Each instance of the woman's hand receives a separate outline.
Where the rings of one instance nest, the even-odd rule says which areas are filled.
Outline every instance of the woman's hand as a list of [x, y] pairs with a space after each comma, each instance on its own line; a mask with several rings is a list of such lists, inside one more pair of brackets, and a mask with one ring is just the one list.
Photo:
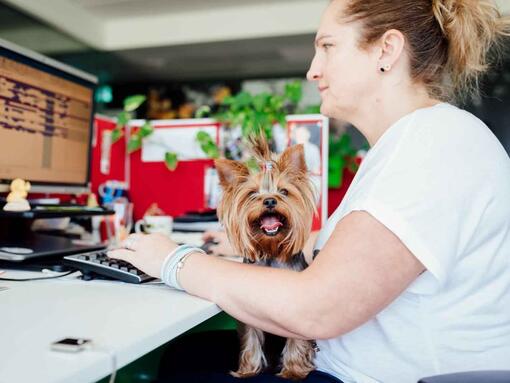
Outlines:
[[236, 255], [233, 249], [228, 240], [226, 233], [223, 231], [208, 231], [203, 234], [202, 238], [205, 242], [212, 241], [216, 243], [212, 245], [208, 248], [208, 253], [213, 255], [220, 256], [234, 256]]
[[166, 236], [162, 234], [131, 234], [123, 243], [124, 248], [109, 251], [107, 255], [112, 258], [124, 260], [130, 263], [147, 274], [156, 278], [160, 278], [161, 274], [161, 268], [164, 261], [169, 254], [179, 246], [176, 243]]

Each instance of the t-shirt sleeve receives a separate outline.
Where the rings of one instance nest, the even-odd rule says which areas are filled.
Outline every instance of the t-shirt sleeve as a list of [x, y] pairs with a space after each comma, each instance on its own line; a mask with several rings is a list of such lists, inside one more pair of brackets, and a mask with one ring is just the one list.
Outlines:
[[356, 210], [366, 211], [395, 234], [410, 251], [428, 269], [409, 287], [408, 291], [423, 294], [430, 294], [435, 292], [445, 284], [455, 264], [464, 223], [466, 209], [469, 209], [469, 195], [472, 182], [467, 180], [468, 175], [459, 160], [459, 156], [451, 153], [448, 143], [433, 135], [433, 130], [416, 128], [410, 136], [405, 138], [396, 150], [391, 159], [381, 170], [371, 187], [351, 205], [351, 211]]

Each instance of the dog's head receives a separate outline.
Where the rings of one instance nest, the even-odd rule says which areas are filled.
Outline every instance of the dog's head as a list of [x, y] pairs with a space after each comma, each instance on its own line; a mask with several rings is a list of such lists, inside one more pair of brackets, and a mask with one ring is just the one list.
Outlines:
[[270, 257], [286, 263], [291, 257], [302, 250], [310, 232], [313, 216], [316, 210], [315, 193], [307, 173], [303, 145], [296, 145], [287, 149], [278, 157], [269, 151], [266, 141], [261, 138], [251, 138], [252, 152], [262, 168], [257, 172], [250, 172], [246, 165], [241, 162], [223, 159], [216, 160], [216, 166], [223, 191], [223, 196], [218, 207], [218, 215], [225, 227], [229, 239], [236, 251], [251, 261], [258, 261]]

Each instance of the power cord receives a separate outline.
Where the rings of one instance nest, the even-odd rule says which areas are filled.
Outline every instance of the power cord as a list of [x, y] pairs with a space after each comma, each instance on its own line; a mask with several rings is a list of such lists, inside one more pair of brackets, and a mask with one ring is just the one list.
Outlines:
[[115, 353], [111, 350], [107, 348], [103, 347], [99, 347], [92, 344], [92, 347], [88, 349], [88, 351], [102, 353], [107, 354], [110, 358], [112, 371], [109, 379], [109, 383], [114, 383], [116, 378], [117, 368], [117, 358]]
[[12, 278], [6, 278], [0, 277], [0, 280], [5, 281], [9, 281], [20, 282], [38, 280], [52, 279], [59, 278], [69, 275], [78, 271], [79, 270], [72, 270], [68, 272], [63, 274], [60, 274], [56, 276], [44, 277], [24, 278], [18, 278], [20, 279]]

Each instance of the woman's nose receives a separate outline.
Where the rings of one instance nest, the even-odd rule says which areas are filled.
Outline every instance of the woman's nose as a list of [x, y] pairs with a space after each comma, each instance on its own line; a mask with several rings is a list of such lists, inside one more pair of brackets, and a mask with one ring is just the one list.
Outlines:
[[321, 73], [319, 69], [318, 61], [315, 56], [314, 56], [309, 69], [306, 76], [308, 81], [316, 81], [320, 79], [321, 75]]

